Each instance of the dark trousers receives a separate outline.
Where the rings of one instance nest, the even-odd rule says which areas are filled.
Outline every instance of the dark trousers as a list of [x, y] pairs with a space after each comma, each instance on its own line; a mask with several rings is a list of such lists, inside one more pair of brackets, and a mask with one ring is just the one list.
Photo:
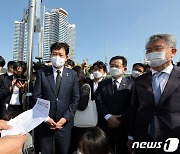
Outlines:
[[71, 129], [72, 127], [71, 126], [67, 126], [66, 129], [51, 130], [47, 124], [43, 123], [40, 127], [40, 148], [41, 154], [66, 154], [68, 153], [69, 145], [70, 145]]

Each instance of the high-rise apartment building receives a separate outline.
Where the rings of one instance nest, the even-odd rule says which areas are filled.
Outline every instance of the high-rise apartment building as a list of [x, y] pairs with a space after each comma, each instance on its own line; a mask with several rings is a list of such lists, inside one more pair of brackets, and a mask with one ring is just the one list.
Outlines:
[[14, 30], [13, 47], [13, 60], [16, 61], [26, 61], [27, 49], [27, 37], [28, 33], [27, 24], [28, 14], [28, 10], [25, 10], [24, 13], [24, 18], [20, 21], [15, 21], [14, 24]]
[[14, 33], [13, 46], [13, 60], [16, 61], [26, 61], [27, 44], [27, 21], [25, 20], [21, 20], [23, 21], [15, 21], [15, 26], [14, 24], [15, 29]]
[[[50, 59], [50, 47], [53, 43], [58, 42], [66, 42], [69, 44], [70, 48], [69, 58], [74, 60], [75, 58], [75, 50], [76, 32], [76, 28], [74, 24], [72, 24], [72, 25], [68, 23], [68, 14], [65, 10], [61, 8], [57, 9], [53, 9], [49, 12], [45, 11], [45, 6], [44, 9], [42, 17], [43, 15], [43, 21], [41, 18], [42, 26], [43, 27], [39, 27], [39, 24], [35, 25], [35, 30], [37, 30], [41, 33], [39, 33], [38, 48], [38, 55], [39, 57], [43, 57], [43, 61], [49, 61]], [[28, 34], [27, 23], [28, 11], [26, 10], [24, 14], [24, 19], [21, 21], [15, 21], [15, 28], [13, 44], [13, 60], [17, 61], [21, 60], [26, 61], [27, 57], [27, 44]], [[40, 19], [39, 15], [38, 17], [38, 21]], [[37, 22], [40, 23], [40, 21]], [[39, 8], [38, 11], [39, 13]]]
[[50, 12], [52, 13], [46, 12], [45, 11], [44, 22], [44, 28], [43, 51], [43, 61], [49, 61], [50, 59], [50, 48], [51, 44], [52, 44], [59, 41], [60, 42], [67, 42], [67, 38], [68, 20], [68, 14], [64, 9], [60, 8], [61, 9], [54, 9]]
[[70, 47], [70, 49], [69, 58], [73, 60], [75, 59], [75, 55], [76, 43], [76, 28], [75, 24], [69, 24], [68, 27], [68, 37], [67, 42]]

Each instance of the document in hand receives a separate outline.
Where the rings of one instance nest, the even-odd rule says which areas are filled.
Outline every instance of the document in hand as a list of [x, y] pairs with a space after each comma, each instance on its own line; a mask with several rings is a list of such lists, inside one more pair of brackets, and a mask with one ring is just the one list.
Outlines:
[[12, 126], [13, 126], [13, 128], [9, 130], [3, 130], [1, 133], [1, 137], [8, 135], [12, 135], [25, 134], [29, 132], [36, 127], [42, 123], [48, 117], [50, 108], [50, 101], [49, 101], [42, 99], [38, 98], [36, 103], [34, 107], [31, 109], [24, 112], [13, 119], [12, 119], [7, 123]]

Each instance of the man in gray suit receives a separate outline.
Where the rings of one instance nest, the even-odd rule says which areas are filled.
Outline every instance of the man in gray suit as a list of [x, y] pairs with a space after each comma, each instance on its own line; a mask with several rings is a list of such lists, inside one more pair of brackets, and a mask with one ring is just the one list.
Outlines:
[[[138, 154], [164, 154], [166, 150], [170, 150], [172, 142], [167, 140], [169, 138], [180, 138], [180, 67], [174, 66], [173, 67], [172, 60], [176, 53], [176, 40], [174, 36], [167, 34], [158, 34], [150, 37], [146, 45], [146, 59], [148, 63], [151, 67], [151, 71], [141, 76], [135, 80], [134, 85], [132, 98], [131, 111], [131, 115], [129, 127], [129, 138], [128, 145], [131, 150], [132, 140], [140, 142], [153, 142], [151, 143], [159, 142], [160, 146], [156, 146], [150, 149], [144, 148], [137, 148], [136, 150]], [[179, 148], [175, 150], [173, 154], [180, 154], [180, 145]]]

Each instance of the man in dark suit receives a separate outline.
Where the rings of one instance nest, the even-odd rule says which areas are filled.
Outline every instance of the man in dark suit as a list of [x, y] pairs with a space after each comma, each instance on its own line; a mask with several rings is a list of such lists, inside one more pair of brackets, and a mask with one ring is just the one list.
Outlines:
[[127, 61], [125, 57], [121, 56], [116, 56], [111, 58], [110, 63], [110, 73], [112, 77], [112, 78], [107, 79], [100, 82], [97, 91], [96, 98], [96, 102], [99, 116], [98, 123], [99, 127], [103, 129], [106, 133], [109, 139], [112, 149], [116, 151], [114, 152], [117, 154], [124, 154], [128, 153], [127, 146], [126, 147], [127, 137], [127, 132], [128, 112], [128, 108], [130, 104], [131, 98], [131, 87], [130, 83], [128, 79], [123, 77], [123, 76], [127, 69], [126, 67], [127, 65]]
[[[45, 99], [50, 101], [50, 108], [49, 117], [45, 122], [41, 124], [39, 128], [40, 138], [41, 154], [49, 154], [53, 153], [62, 154], [67, 154], [70, 142], [71, 133], [71, 129], [73, 125], [73, 119], [75, 114], [79, 99], [79, 91], [78, 80], [76, 72], [63, 66], [68, 57], [69, 50], [69, 46], [65, 43], [61, 43], [57, 42], [57, 43], [52, 44], [50, 51], [51, 51], [51, 58], [52, 66], [46, 67], [38, 72], [35, 84], [34, 91], [34, 99], [41, 98]], [[55, 147], [55, 152], [53, 151], [53, 147]]]
[[[165, 144], [165, 141], [169, 138], [180, 138], [180, 102], [179, 104], [180, 96], [180, 68], [172, 65], [172, 59], [176, 53], [176, 39], [172, 35], [166, 34], [158, 34], [150, 37], [146, 45], [146, 58], [148, 63], [151, 67], [151, 71], [141, 76], [135, 80], [133, 91], [131, 108], [131, 115], [129, 127], [129, 139], [128, 143], [129, 147], [131, 150], [132, 140], [140, 142], [162, 142], [162, 146], [159, 148], [153, 148], [149, 149], [145, 148], [140, 148], [136, 149], [138, 154], [165, 154], [167, 149], [171, 147], [170, 144], [175, 144], [169, 142]], [[179, 148], [172, 153], [174, 154], [180, 154], [180, 145]], [[165, 146], [165, 151], [163, 148]], [[165, 145], [168, 144], [168, 146]]]

